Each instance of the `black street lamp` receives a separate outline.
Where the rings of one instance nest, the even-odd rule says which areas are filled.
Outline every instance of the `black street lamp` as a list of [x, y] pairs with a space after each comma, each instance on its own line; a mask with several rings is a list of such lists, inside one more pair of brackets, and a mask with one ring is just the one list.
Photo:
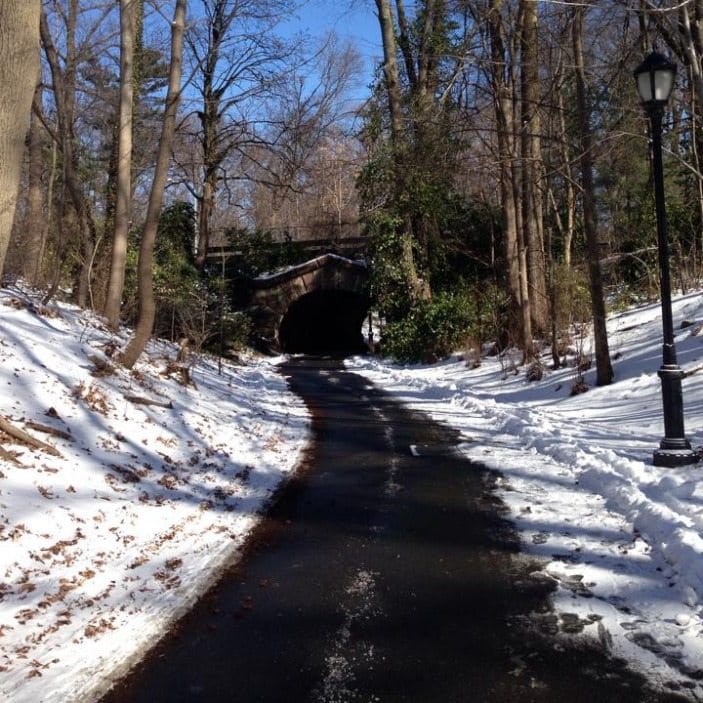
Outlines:
[[653, 461], [655, 466], [674, 467], [696, 463], [699, 459], [699, 454], [692, 449], [689, 440], [685, 438], [682, 387], [681, 381], [683, 374], [677, 362], [673, 329], [667, 226], [665, 204], [662, 152], [662, 120], [665, 106], [673, 89], [677, 66], [670, 62], [662, 55], [654, 51], [647, 56], [634, 72], [638, 91], [651, 124], [652, 158], [657, 227], [663, 334], [663, 363], [658, 373], [661, 379], [665, 435], [660, 444], [660, 448], [654, 452]]

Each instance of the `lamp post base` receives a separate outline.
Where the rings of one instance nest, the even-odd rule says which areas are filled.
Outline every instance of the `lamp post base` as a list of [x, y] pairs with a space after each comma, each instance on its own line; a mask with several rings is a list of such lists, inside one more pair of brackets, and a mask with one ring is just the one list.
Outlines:
[[685, 466], [697, 463], [701, 460], [701, 455], [696, 451], [690, 448], [661, 448], [654, 451], [653, 458], [653, 463], [655, 466], [672, 468], [676, 467]]
[[678, 467], [697, 463], [701, 459], [701, 455], [691, 448], [691, 443], [685, 436], [683, 402], [681, 381], [683, 376], [683, 372], [676, 362], [673, 342], [669, 345], [665, 344], [663, 352], [665, 362], [657, 372], [661, 378], [665, 435], [660, 444], [659, 449], [654, 452], [653, 462], [655, 466], [668, 467]]

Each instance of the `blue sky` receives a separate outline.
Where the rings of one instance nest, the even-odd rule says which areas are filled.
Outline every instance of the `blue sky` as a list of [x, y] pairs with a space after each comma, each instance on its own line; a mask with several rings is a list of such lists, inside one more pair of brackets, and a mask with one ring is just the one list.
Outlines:
[[314, 36], [322, 36], [332, 30], [341, 37], [350, 38], [364, 59], [366, 71], [361, 93], [368, 95], [366, 87], [370, 82], [374, 69], [382, 54], [379, 28], [373, 0], [307, 0], [296, 14], [296, 18], [289, 25], [292, 30], [304, 32]]

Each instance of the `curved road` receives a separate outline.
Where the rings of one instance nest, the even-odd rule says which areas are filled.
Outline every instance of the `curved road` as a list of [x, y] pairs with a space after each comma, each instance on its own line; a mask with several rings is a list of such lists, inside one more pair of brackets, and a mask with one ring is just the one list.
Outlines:
[[578, 648], [554, 637], [559, 622], [548, 607], [549, 583], [536, 572], [536, 565], [518, 551], [518, 539], [510, 524], [501, 517], [503, 506], [491, 493], [492, 474], [451, 452], [456, 436], [423, 416], [409, 411], [360, 377], [344, 371], [339, 361], [302, 359], [283, 367], [292, 389], [303, 397], [313, 413], [315, 442], [304, 471], [285, 488], [252, 538], [244, 558], [147, 658], [128, 679], [104, 698], [103, 703], [204, 702], [208, 703], [485, 702], [634, 702], [682, 700], [674, 694], [653, 694], [644, 681], [598, 647]]

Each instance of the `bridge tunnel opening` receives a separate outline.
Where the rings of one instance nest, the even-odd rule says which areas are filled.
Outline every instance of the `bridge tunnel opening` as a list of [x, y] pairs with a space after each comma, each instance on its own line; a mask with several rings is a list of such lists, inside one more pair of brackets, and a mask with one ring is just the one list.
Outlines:
[[345, 355], [364, 353], [367, 349], [362, 328], [369, 309], [369, 301], [366, 296], [342, 290], [320, 290], [305, 294], [291, 304], [280, 324], [278, 333], [280, 348], [287, 353], [300, 353], [316, 355], [326, 354]]

